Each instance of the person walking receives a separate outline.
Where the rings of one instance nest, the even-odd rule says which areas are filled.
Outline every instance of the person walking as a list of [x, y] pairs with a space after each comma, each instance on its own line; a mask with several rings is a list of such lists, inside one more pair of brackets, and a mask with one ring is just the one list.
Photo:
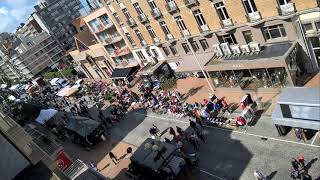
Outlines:
[[198, 129], [196, 132], [197, 136], [201, 141], [205, 143], [206, 142], [203, 134], [201, 130]]
[[189, 139], [189, 141], [193, 147], [195, 151], [199, 151], [199, 146], [196, 139], [196, 135], [193, 133], [192, 133]]
[[117, 164], [119, 159], [111, 152], [109, 152], [109, 156], [115, 165]]
[[260, 171], [256, 170], [254, 172], [254, 176], [256, 179], [257, 180], [266, 180], [266, 178]]
[[190, 119], [189, 118], [190, 127], [194, 129], [195, 132], [197, 129], [198, 129], [195, 121], [194, 121]]

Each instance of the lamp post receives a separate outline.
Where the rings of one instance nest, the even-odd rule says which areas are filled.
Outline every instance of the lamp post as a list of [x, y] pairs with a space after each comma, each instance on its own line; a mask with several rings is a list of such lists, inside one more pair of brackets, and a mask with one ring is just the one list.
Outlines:
[[183, 37], [185, 41], [186, 41], [188, 46], [191, 51], [193, 56], [199, 67], [202, 72], [203, 73], [208, 85], [209, 85], [209, 87], [213, 94], [214, 94], [215, 91], [212, 86], [205, 71], [203, 69], [193, 49], [190, 43], [186, 37], [182, 31], [182, 33]]

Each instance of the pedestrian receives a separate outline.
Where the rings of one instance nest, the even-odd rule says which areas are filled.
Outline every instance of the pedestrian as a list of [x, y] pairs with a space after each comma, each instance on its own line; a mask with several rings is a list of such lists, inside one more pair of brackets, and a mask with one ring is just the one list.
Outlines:
[[266, 180], [266, 178], [260, 171], [256, 170], [254, 172], [254, 176], [256, 179], [257, 180]]
[[197, 130], [196, 133], [200, 140], [205, 143], [206, 142], [203, 134], [201, 130]]
[[297, 159], [298, 159], [299, 164], [303, 170], [305, 166], [305, 160], [303, 155], [301, 155], [303, 154], [299, 155]]
[[118, 163], [118, 159], [110, 150], [109, 155], [109, 156], [115, 165]]
[[195, 132], [197, 129], [198, 129], [195, 121], [194, 121], [190, 119], [189, 118], [190, 127], [194, 129]]
[[195, 137], [192, 137], [192, 134], [189, 139], [189, 141], [193, 147], [195, 151], [199, 151], [198, 143], [197, 142]]
[[176, 125], [176, 129], [178, 133], [181, 137], [184, 137], [184, 133], [182, 129], [183, 128], [181, 128], [177, 126]]
[[296, 171], [300, 170], [299, 169], [299, 162], [294, 158], [292, 158], [290, 162], [291, 162], [292, 168]]
[[169, 133], [175, 137], [176, 135], [176, 134], [173, 128], [171, 126], [169, 129]]
[[296, 136], [299, 140], [303, 140], [305, 143], [305, 138], [304, 133], [302, 128], [297, 128], [295, 130], [295, 134]]

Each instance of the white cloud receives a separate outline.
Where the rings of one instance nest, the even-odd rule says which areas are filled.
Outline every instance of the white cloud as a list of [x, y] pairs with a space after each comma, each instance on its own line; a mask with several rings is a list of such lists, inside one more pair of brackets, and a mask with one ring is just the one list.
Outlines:
[[14, 32], [16, 28], [17, 27], [18, 27], [20, 23], [25, 21], [31, 13], [33, 11], [33, 7], [36, 3], [37, 5], [38, 0], [0, 0], [0, 17], [1, 21], [0, 26], [0, 33], [3, 32]]

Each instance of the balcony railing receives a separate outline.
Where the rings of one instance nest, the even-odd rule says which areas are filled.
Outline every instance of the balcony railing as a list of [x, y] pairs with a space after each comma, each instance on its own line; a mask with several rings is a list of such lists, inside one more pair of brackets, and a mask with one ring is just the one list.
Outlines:
[[157, 44], [158, 43], [160, 43], [160, 39], [158, 37], [154, 37], [156, 38], [153, 38], [153, 42]]
[[294, 3], [287, 3], [289, 4], [280, 5], [279, 11], [280, 15], [286, 16], [289, 15], [294, 14], [296, 11]]
[[158, 9], [160, 8], [156, 8], [151, 10], [151, 14], [153, 18], [158, 18], [162, 16], [162, 14], [160, 10]]
[[186, 29], [185, 30], [181, 30], [183, 31], [181, 32], [183, 36], [190, 36], [190, 32]]
[[143, 41], [140, 41], [140, 43], [142, 46], [146, 46], [147, 44], [145, 40], [141, 40]]
[[222, 20], [222, 23], [225, 28], [228, 27], [234, 26], [233, 25], [232, 19], [228, 18], [230, 19], [226, 19]]
[[148, 21], [148, 20], [147, 16], [143, 13], [141, 14], [139, 14], [138, 17], [141, 23], [144, 23]]
[[184, 0], [185, 5], [187, 6], [191, 6], [198, 5], [198, 3], [199, 5], [198, 0]]
[[167, 34], [166, 37], [167, 40], [170, 40], [174, 39], [173, 35], [171, 34]]
[[175, 2], [174, 1], [170, 1], [170, 2], [166, 4], [167, 11], [170, 13], [170, 12], [174, 12], [174, 11], [178, 10], [178, 8]]
[[117, 57], [125, 55], [130, 53], [130, 49], [127, 47], [123, 47], [123, 48], [115, 50], [111, 55], [111, 57]]
[[136, 26], [136, 23], [133, 18], [129, 18], [127, 21], [127, 22], [130, 27], [132, 27]]
[[200, 28], [200, 29], [202, 33], [209, 32], [210, 30], [207, 24], [203, 24], [205, 25], [201, 25]]
[[261, 18], [262, 20], [261, 15], [259, 11], [255, 11], [257, 12], [248, 13], [248, 18], [249, 22], [256, 22], [261, 20]]
[[110, 21], [102, 21], [102, 23], [105, 29], [107, 29], [113, 26], [113, 23]]
[[108, 44], [112, 44], [118, 42], [122, 40], [122, 36], [118, 35], [120, 36], [112, 37], [108, 37], [105, 39], [105, 43]]

